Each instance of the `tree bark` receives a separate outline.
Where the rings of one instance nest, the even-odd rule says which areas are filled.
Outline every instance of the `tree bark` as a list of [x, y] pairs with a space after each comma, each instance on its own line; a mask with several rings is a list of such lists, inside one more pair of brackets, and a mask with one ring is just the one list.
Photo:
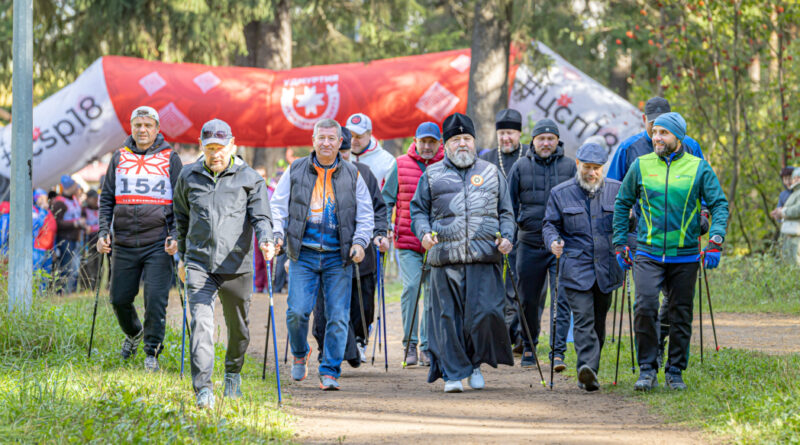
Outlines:
[[508, 107], [508, 80], [510, 45], [511, 41], [510, 25], [512, 18], [513, 2], [509, 0], [490, 0], [483, 2], [476, 2], [472, 33], [470, 73], [468, 91], [467, 114], [474, 121], [478, 147], [495, 147], [495, 134], [494, 121], [495, 115], [499, 110]]

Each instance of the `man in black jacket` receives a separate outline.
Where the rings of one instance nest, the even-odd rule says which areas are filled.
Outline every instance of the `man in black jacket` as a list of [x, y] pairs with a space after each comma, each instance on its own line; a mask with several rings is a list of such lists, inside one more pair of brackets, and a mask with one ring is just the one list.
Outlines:
[[228, 399], [241, 397], [241, 380], [240, 373], [249, 341], [248, 314], [253, 287], [253, 234], [254, 230], [265, 261], [270, 261], [275, 253], [272, 237], [271, 215], [265, 182], [261, 176], [234, 153], [236, 148], [229, 124], [215, 118], [203, 126], [200, 141], [204, 157], [186, 168], [180, 177], [175, 190], [175, 215], [177, 224], [178, 248], [181, 258], [181, 275], [187, 284], [188, 303], [192, 315], [191, 328], [191, 359], [192, 383], [197, 396], [197, 407], [212, 408], [214, 404], [211, 380], [214, 363], [214, 299], [218, 295], [222, 305], [228, 336], [225, 364], [225, 382], [224, 395]]
[[[111, 253], [111, 303], [125, 337], [120, 355], [125, 359], [135, 356], [140, 342], [144, 339], [145, 369], [156, 372], [159, 368], [157, 357], [163, 347], [166, 310], [170, 285], [173, 273], [173, 259], [177, 246], [172, 206], [173, 191], [182, 167], [179, 157], [159, 133], [159, 117], [154, 108], [143, 106], [133, 111], [131, 118], [132, 133], [121, 148], [114, 153], [108, 167], [100, 197], [97, 250], [101, 253]], [[147, 277], [144, 283], [145, 314], [143, 327], [132, 302], [138, 293], [141, 276]]]
[[[538, 342], [541, 318], [540, 303], [545, 298], [543, 290], [549, 272], [551, 296], [555, 294], [556, 258], [543, 243], [542, 228], [546, 205], [553, 187], [576, 176], [576, 161], [564, 155], [563, 143], [559, 141], [559, 131], [556, 123], [549, 119], [541, 119], [534, 127], [531, 148], [526, 155], [513, 166], [508, 178], [509, 191], [518, 226], [516, 271], [520, 279], [519, 288], [524, 314], [533, 337], [534, 345], [529, 345], [527, 337], [523, 339], [525, 344], [521, 367], [535, 367], [533, 351]], [[561, 298], [558, 303], [557, 325], [555, 334], [555, 345], [553, 353], [554, 368], [558, 373], [566, 368], [563, 361], [569, 324], [569, 308], [566, 299]], [[553, 311], [551, 306], [551, 320]]]

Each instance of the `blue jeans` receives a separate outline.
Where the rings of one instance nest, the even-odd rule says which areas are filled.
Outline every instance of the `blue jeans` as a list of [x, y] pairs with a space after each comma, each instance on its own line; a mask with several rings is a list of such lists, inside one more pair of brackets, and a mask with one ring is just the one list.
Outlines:
[[[397, 249], [403, 288], [401, 296], [401, 302], [403, 329], [403, 346], [406, 347], [406, 338], [411, 328], [416, 298], [420, 283], [423, 255], [410, 249]], [[411, 333], [410, 342], [419, 345], [420, 350], [428, 350], [427, 333], [427, 315], [429, 311], [428, 299], [421, 300], [416, 313], [418, 318], [414, 323], [414, 328]], [[427, 295], [428, 283], [423, 283], [424, 288], [422, 293]]]
[[344, 355], [348, 332], [351, 294], [352, 265], [343, 266], [340, 251], [324, 252], [302, 248], [297, 261], [289, 260], [289, 290], [286, 317], [292, 354], [296, 357], [304, 357], [311, 351], [307, 341], [309, 316], [313, 309], [321, 286], [325, 300], [325, 312], [326, 320], [324, 349], [322, 360], [319, 366], [319, 374], [338, 378], [341, 373], [341, 365]]

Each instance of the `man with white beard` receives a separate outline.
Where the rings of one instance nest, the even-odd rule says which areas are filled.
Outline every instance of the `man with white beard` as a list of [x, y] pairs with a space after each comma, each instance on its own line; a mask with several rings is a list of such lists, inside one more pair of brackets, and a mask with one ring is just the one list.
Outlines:
[[605, 337], [606, 316], [611, 302], [611, 293], [620, 286], [624, 274], [611, 253], [613, 232], [612, 227], [615, 198], [622, 183], [612, 179], [603, 179], [603, 168], [608, 156], [606, 150], [598, 144], [588, 143], [578, 149], [576, 158], [577, 172], [575, 177], [553, 188], [548, 201], [543, 226], [543, 236], [545, 244], [560, 261], [559, 298], [566, 298], [574, 316], [574, 342], [577, 358], [579, 388], [594, 392], [600, 388], [597, 379], [601, 352]]
[[511, 252], [514, 229], [514, 219], [506, 182], [496, 166], [476, 157], [474, 124], [468, 116], [456, 113], [445, 118], [442, 137], [445, 141], [445, 157], [441, 162], [430, 165], [422, 176], [410, 206], [413, 230], [427, 252], [426, 261], [431, 268], [430, 281], [430, 310], [428, 316], [428, 346], [432, 361], [427, 381], [431, 383], [441, 377], [445, 382], [444, 392], [463, 392], [461, 380], [467, 378], [471, 389], [482, 389], [485, 383], [479, 367], [483, 362], [495, 367], [499, 364], [514, 365], [510, 342], [504, 321], [505, 291], [501, 278], [502, 256]]

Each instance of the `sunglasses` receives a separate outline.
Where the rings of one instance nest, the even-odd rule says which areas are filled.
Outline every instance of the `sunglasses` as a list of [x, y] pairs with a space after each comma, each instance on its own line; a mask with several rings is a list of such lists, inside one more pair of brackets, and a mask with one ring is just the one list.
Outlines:
[[230, 137], [229, 133], [225, 131], [209, 131], [205, 130], [207, 131], [202, 131], [202, 139], [216, 138], [221, 139], [226, 139]]

